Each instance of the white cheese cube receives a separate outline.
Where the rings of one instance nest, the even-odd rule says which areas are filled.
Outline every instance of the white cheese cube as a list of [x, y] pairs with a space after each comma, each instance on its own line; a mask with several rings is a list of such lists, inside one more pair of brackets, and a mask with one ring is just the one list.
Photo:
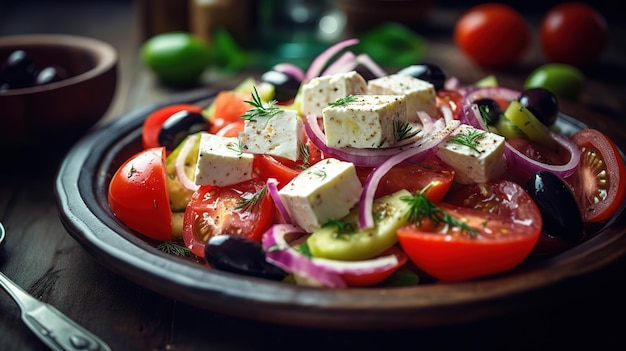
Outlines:
[[295, 224], [299, 226], [309, 233], [318, 229], [331, 218], [338, 219], [346, 216], [358, 201], [362, 190], [362, 186], [356, 172], [354, 164], [332, 158], [327, 158], [316, 163], [300, 173], [279, 191], [279, 195]]
[[436, 92], [433, 84], [427, 81], [416, 78], [408, 75], [393, 74], [391, 75], [378, 78], [368, 81], [368, 94], [377, 95], [405, 95], [406, 99], [408, 117], [408, 121], [413, 122], [420, 122], [417, 111], [424, 111], [434, 118], [438, 113], [436, 103]]
[[[337, 106], [329, 106], [323, 109], [322, 113], [327, 146], [333, 147], [374, 148], [387, 147], [402, 144], [410, 141], [409, 135], [419, 130], [408, 124], [406, 112], [406, 101], [403, 95], [355, 95], [353, 101]], [[404, 127], [409, 128], [404, 134], [399, 131]]]
[[361, 75], [354, 71], [343, 73], [313, 78], [302, 86], [302, 98], [301, 107], [303, 115], [313, 114], [319, 116], [322, 114], [322, 109], [326, 107], [330, 103], [350, 95], [362, 95], [367, 93], [367, 83]]
[[225, 186], [234, 184], [251, 179], [253, 175], [253, 163], [254, 155], [241, 152], [237, 137], [223, 137], [208, 133], [202, 133], [200, 141], [198, 159], [196, 166], [195, 184], [200, 185], [206, 185]]
[[295, 110], [284, 110], [273, 116], [261, 116], [257, 117], [252, 120], [246, 120], [244, 126], [244, 131], [239, 134], [239, 140], [241, 147], [244, 152], [255, 154], [268, 154], [285, 158], [294, 161], [298, 160], [300, 153], [300, 146], [304, 141], [304, 131], [303, 122]]
[[[480, 130], [466, 124], [462, 124], [457, 128], [438, 146], [438, 154], [441, 159], [455, 170], [455, 180], [460, 183], [464, 184], [477, 183], [482, 183], [499, 178], [506, 170], [506, 159], [504, 154], [505, 148], [505, 138], [497, 134]], [[462, 139], [463, 143], [453, 141]], [[463, 144], [474, 145], [471, 147]]]

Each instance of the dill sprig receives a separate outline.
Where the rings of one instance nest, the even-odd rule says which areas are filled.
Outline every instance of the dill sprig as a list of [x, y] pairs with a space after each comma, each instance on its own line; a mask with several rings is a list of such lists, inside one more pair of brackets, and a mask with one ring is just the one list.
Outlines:
[[236, 156], [241, 156], [243, 153], [243, 147], [241, 143], [240, 142], [234, 143], [235, 142], [231, 142], [226, 145], [228, 149], [236, 153], [238, 155]]
[[444, 224], [448, 226], [452, 226], [460, 228], [462, 231], [466, 231], [470, 237], [476, 237], [477, 233], [477, 229], [471, 227], [465, 223], [458, 220], [442, 209], [425, 196], [424, 193], [430, 186], [430, 184], [420, 191], [409, 196], [403, 196], [401, 199], [409, 204], [408, 219], [413, 224], [419, 225], [423, 219], [428, 219], [436, 225]]
[[350, 102], [354, 102], [358, 100], [357, 99], [354, 95], [348, 95], [348, 96], [340, 98], [333, 102], [329, 102], [328, 105], [328, 106], [332, 106], [336, 107], [337, 106], [341, 106], [345, 105]]
[[243, 101], [249, 104], [253, 107], [240, 116], [242, 118], [252, 122], [256, 122], [255, 117], [271, 117], [281, 112], [282, 110], [276, 106], [277, 101], [275, 100], [270, 101], [264, 105], [259, 95], [256, 87], [253, 87], [252, 100], [245, 100]]
[[327, 222], [322, 225], [322, 228], [329, 227], [333, 227], [337, 228], [335, 233], [336, 237], [339, 237], [356, 232], [356, 227], [354, 223], [331, 218]]
[[168, 254], [171, 254], [185, 257], [190, 256], [191, 252], [189, 249], [173, 242], [169, 242], [165, 241], [167, 242], [162, 242], [157, 245], [157, 249]]
[[400, 120], [394, 120], [393, 125], [394, 137], [396, 142], [411, 138], [418, 134], [422, 130], [414, 129], [412, 125], [408, 122], [398, 121]]
[[265, 184], [259, 191], [253, 194], [249, 193], [242, 194], [242, 200], [239, 204], [235, 209], [249, 212], [253, 212], [257, 211], [260, 205], [266, 194], [267, 190], [267, 186]]
[[304, 143], [298, 143], [298, 145], [300, 153], [302, 160], [302, 166], [307, 168], [310, 164], [309, 158], [310, 156], [310, 149], [308, 145]]
[[477, 141], [485, 137], [486, 132], [477, 130], [465, 130], [465, 131], [452, 138], [449, 139], [448, 142], [454, 143], [466, 146], [475, 151], [480, 152], [477, 147]]

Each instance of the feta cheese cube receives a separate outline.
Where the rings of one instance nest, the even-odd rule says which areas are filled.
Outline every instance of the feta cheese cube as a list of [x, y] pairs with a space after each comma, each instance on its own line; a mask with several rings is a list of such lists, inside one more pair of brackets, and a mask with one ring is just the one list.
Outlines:
[[343, 73], [313, 78], [302, 86], [302, 98], [301, 107], [303, 115], [313, 114], [318, 116], [322, 116], [322, 109], [326, 107], [329, 103], [345, 97], [349, 95], [361, 95], [366, 94], [367, 88], [367, 83], [361, 75], [354, 71]]
[[207, 185], [224, 186], [234, 184], [251, 179], [253, 175], [253, 161], [254, 155], [240, 151], [237, 137], [224, 137], [206, 133], [202, 133], [200, 141], [198, 159], [196, 166], [195, 184], [200, 185]]
[[[455, 169], [455, 180], [460, 183], [464, 184], [475, 183], [482, 183], [499, 178], [506, 170], [506, 159], [504, 154], [505, 148], [505, 138], [497, 134], [480, 130], [466, 124], [461, 124], [442, 142], [438, 145], [438, 155], [443, 161]], [[471, 147], [463, 144], [473, 145]], [[459, 139], [461, 142], [454, 141]]]
[[284, 110], [273, 116], [258, 117], [253, 120], [246, 120], [244, 126], [244, 131], [239, 134], [239, 142], [243, 151], [248, 153], [257, 154], [268, 154], [285, 158], [293, 161], [297, 161], [300, 155], [300, 146], [304, 141], [304, 127], [303, 122], [295, 110]]
[[358, 201], [362, 190], [362, 186], [356, 172], [354, 164], [332, 158], [327, 158], [316, 163], [300, 173], [279, 191], [279, 195], [294, 223], [308, 232], [312, 232], [318, 229], [331, 218], [338, 219], [346, 216]]
[[[376, 148], [398, 145], [410, 141], [410, 139], [401, 137], [399, 130], [403, 126], [410, 127], [409, 131], [418, 132], [412, 126], [408, 125], [407, 118], [405, 97], [401, 95], [355, 95], [354, 100], [338, 106], [329, 106], [323, 109], [322, 113], [327, 146], [333, 147]], [[407, 133], [405, 137], [411, 134]]]
[[438, 113], [436, 103], [436, 92], [433, 84], [427, 81], [422, 80], [408, 75], [393, 74], [391, 75], [378, 78], [368, 81], [368, 94], [377, 95], [387, 94], [388, 95], [405, 95], [406, 99], [408, 117], [408, 121], [413, 122], [419, 122], [420, 120], [417, 115], [417, 111], [424, 111], [434, 118]]

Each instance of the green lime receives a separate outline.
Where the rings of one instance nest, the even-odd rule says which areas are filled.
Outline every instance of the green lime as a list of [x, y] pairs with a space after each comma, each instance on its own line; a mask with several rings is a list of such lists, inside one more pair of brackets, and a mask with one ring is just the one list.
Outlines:
[[583, 90], [584, 84], [584, 75], [579, 69], [571, 65], [556, 63], [550, 63], [536, 68], [527, 78], [524, 84], [525, 89], [540, 87], [547, 89], [557, 96], [572, 100], [578, 100]]
[[200, 38], [192, 33], [178, 31], [158, 34], [145, 41], [140, 50], [141, 57], [145, 65], [159, 77], [165, 83], [185, 85], [196, 82], [211, 62], [211, 51], [209, 45]]

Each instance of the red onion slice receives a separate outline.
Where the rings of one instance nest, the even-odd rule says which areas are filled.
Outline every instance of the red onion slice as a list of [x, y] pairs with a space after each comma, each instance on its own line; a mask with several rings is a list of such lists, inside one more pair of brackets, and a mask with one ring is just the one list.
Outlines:
[[359, 225], [362, 229], [374, 227], [374, 221], [372, 211], [375, 193], [379, 183], [383, 176], [394, 166], [406, 160], [410, 159], [416, 162], [425, 158], [430, 154], [429, 152], [434, 148], [445, 138], [461, 124], [459, 120], [453, 120], [442, 128], [436, 129], [421, 141], [419, 147], [409, 149], [395, 155], [371, 172], [364, 183], [359, 203]]
[[282, 220], [282, 223], [291, 224], [292, 222], [290, 215], [278, 193], [278, 181], [274, 178], [268, 178], [267, 183], [268, 190], [271, 197], [277, 209]]
[[306, 73], [305, 78], [307, 81], [320, 75], [324, 68], [331, 58], [345, 48], [354, 45], [360, 41], [357, 38], [341, 41], [333, 45], [328, 48], [314, 59], [308, 69]]
[[372, 73], [377, 77], [381, 77], [386, 76], [389, 74], [381, 67], [367, 54], [363, 53], [364, 54], [359, 54], [356, 58], [356, 62], [363, 65], [364, 66]]
[[275, 70], [284, 73], [293, 77], [299, 81], [303, 81], [305, 77], [305, 72], [299, 67], [293, 64], [289, 63], [280, 63], [273, 66], [274, 71]]
[[300, 228], [289, 224], [275, 224], [262, 236], [262, 244], [265, 252], [267, 261], [289, 272], [317, 283], [324, 287], [335, 288], [343, 288], [348, 287], [340, 275], [344, 274], [361, 275], [384, 271], [397, 266], [399, 262], [397, 256], [393, 254], [360, 261], [344, 261], [305, 256], [293, 248], [285, 238], [289, 235], [293, 235], [297, 240], [308, 234]]
[[371, 167], [375, 167], [381, 164], [397, 153], [413, 148], [418, 147], [417, 143], [404, 145], [395, 147], [375, 149], [347, 148], [334, 148], [327, 146], [324, 134], [318, 124], [318, 117], [314, 115], [308, 115], [305, 119], [305, 132], [314, 145], [325, 154], [342, 160], [354, 163], [356, 166]]
[[358, 64], [355, 59], [356, 57], [353, 52], [348, 51], [341, 56], [327, 67], [319, 76], [332, 75], [338, 73], [343, 73], [348, 72], [355, 69]]
[[572, 175], [576, 170], [580, 161], [581, 152], [578, 146], [569, 138], [558, 133], [550, 131], [551, 136], [563, 147], [570, 153], [570, 159], [565, 165], [552, 165], [537, 161], [523, 154], [508, 143], [505, 143], [505, 153], [507, 160], [507, 166], [510, 168], [514, 168], [518, 167], [533, 174], [543, 170], [551, 172], [560, 177], [566, 178]]
[[185, 166], [186, 160], [190, 153], [193, 148], [198, 141], [199, 135], [193, 135], [186, 138], [185, 142], [180, 151], [175, 161], [175, 165], [176, 175], [179, 181], [185, 189], [195, 191], [200, 187], [195, 182], [195, 181], [189, 178], [185, 170]]

